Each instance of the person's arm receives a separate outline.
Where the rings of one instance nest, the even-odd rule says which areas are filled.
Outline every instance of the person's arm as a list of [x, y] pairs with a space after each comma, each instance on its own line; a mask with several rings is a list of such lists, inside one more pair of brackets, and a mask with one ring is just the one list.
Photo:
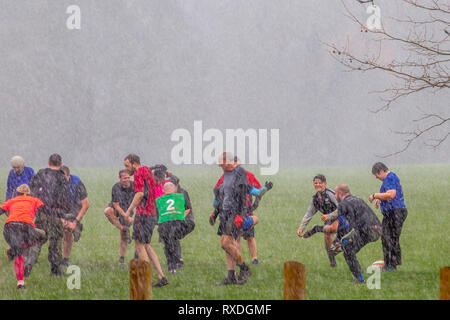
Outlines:
[[327, 191], [326, 191], [332, 203], [336, 206], [336, 210], [328, 214], [322, 214], [321, 220], [325, 222], [328, 221], [333, 221], [337, 219], [339, 215], [338, 213], [337, 206], [338, 208], [338, 203], [333, 192], [332, 192], [327, 189]]
[[369, 196], [369, 200], [372, 204], [373, 200], [389, 201], [393, 200], [396, 196], [396, 189], [390, 189], [383, 193], [375, 193]]
[[308, 208], [306, 213], [303, 218], [299, 227], [297, 233], [299, 237], [302, 237], [303, 231], [306, 227], [309, 222], [313, 217], [318, 210], [316, 209], [314, 205], [313, 201], [312, 199], [310, 205]]
[[5, 201], [11, 199], [13, 192], [12, 180], [12, 176], [11, 171], [8, 176], [7, 183], [7, 188], [6, 192]]
[[90, 206], [88, 198], [87, 197], [82, 200], [81, 201], [82, 207], [79, 212], [77, 216], [76, 221], [77, 219], [79, 223], [83, 218]]
[[332, 212], [329, 214], [323, 214], [321, 218], [321, 220], [325, 222], [329, 221], [333, 221], [337, 219], [339, 215], [338, 210], [337, 208], [336, 210]]
[[132, 201], [132, 202], [129, 207], [125, 213], [125, 217], [129, 217], [131, 213], [131, 211], [135, 209], [140, 202], [141, 202], [144, 196], [144, 192], [136, 192]]
[[112, 202], [113, 207], [120, 215], [125, 216], [126, 214], [124, 210], [120, 207], [120, 203], [118, 202]]

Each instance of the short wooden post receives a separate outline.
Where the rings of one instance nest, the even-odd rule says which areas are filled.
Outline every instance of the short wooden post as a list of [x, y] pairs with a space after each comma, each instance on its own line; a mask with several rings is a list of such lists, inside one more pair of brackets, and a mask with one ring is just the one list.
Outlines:
[[284, 300], [306, 300], [306, 270], [304, 265], [298, 262], [294, 261], [288, 261], [284, 263]]
[[442, 267], [440, 270], [440, 300], [450, 300], [450, 266], [445, 266], [447, 267]]
[[152, 300], [152, 268], [149, 262], [139, 259], [132, 259], [130, 262], [130, 300]]

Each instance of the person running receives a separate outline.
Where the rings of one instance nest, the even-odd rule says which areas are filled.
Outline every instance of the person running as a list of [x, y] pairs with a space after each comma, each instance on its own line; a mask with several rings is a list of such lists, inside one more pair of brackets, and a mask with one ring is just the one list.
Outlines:
[[[41, 169], [34, 176], [30, 183], [31, 195], [41, 200], [45, 204], [37, 209], [35, 221], [36, 227], [45, 231], [49, 242], [48, 251], [48, 258], [51, 270], [50, 276], [62, 276], [66, 275], [61, 270], [63, 229], [67, 222], [64, 218], [65, 214], [70, 211], [71, 203], [71, 195], [68, 183], [64, 173], [61, 169], [63, 164], [60, 154], [52, 154], [49, 158], [48, 164], [50, 168]], [[30, 254], [26, 257], [25, 266], [25, 278], [30, 274], [32, 266], [37, 262], [43, 242], [41, 242], [36, 246], [36, 250], [30, 250]]]
[[[253, 227], [246, 232], [244, 232], [242, 236], [247, 242], [248, 247], [250, 254], [252, 258], [252, 264], [255, 265], [259, 264], [257, 253], [257, 249], [255, 235], [255, 231]], [[254, 175], [254, 174], [247, 170], [246, 171], [248, 184], [253, 187], [258, 189], [262, 188], [259, 182]], [[252, 200], [252, 195], [247, 193], [247, 207], [251, 206]], [[223, 179], [224, 175], [222, 175], [219, 179], [216, 184], [216, 188], [219, 188], [223, 183]], [[235, 157], [235, 163], [240, 164], [239, 158]], [[237, 241], [240, 248], [241, 246], [241, 242], [239, 237]], [[253, 215], [253, 212], [249, 212], [245, 215], [249, 216]]]
[[34, 175], [34, 170], [30, 167], [25, 166], [24, 159], [20, 156], [13, 156], [10, 161], [12, 169], [10, 171], [8, 175], [5, 201], [15, 197], [16, 195], [16, 188], [23, 184], [29, 185], [31, 180]]
[[9, 261], [14, 261], [14, 268], [17, 280], [17, 289], [25, 289], [26, 287], [24, 280], [25, 258], [24, 258], [26, 250], [37, 243], [45, 239], [45, 232], [35, 228], [34, 219], [36, 209], [44, 205], [42, 201], [36, 198], [30, 196], [30, 187], [26, 184], [22, 184], [16, 190], [17, 196], [8, 200], [0, 206], [0, 215], [9, 211], [9, 215], [5, 222], [3, 233], [4, 237], [10, 248], [7, 249], [7, 254]]
[[336, 260], [330, 249], [334, 239], [334, 236], [338, 230], [338, 221], [335, 221], [328, 219], [324, 226], [315, 225], [312, 229], [305, 232], [304, 231], [309, 222], [318, 211], [326, 215], [336, 211], [338, 205], [333, 191], [327, 188], [327, 184], [326, 177], [322, 174], [318, 174], [313, 179], [313, 186], [317, 192], [312, 198], [311, 202], [305, 214], [297, 231], [298, 237], [308, 238], [317, 232], [324, 232], [325, 248], [327, 252], [330, 263], [330, 267], [335, 268], [336, 266]]
[[73, 242], [78, 242], [81, 236], [81, 232], [83, 228], [81, 221], [89, 208], [90, 204], [89, 203], [88, 196], [85, 185], [78, 176], [70, 174], [70, 169], [66, 166], [62, 166], [62, 170], [64, 171], [66, 178], [69, 183], [69, 187], [71, 196], [71, 207], [69, 213], [65, 214], [65, 219], [67, 222], [64, 227], [63, 252], [64, 257], [61, 266], [69, 266], [69, 260], [73, 244]]
[[[131, 222], [133, 221], [133, 232], [132, 239], [135, 240], [135, 247], [137, 251], [139, 259], [152, 263], [154, 268], [157, 272], [158, 282], [152, 285], [158, 288], [167, 285], [168, 281], [163, 272], [157, 255], [150, 244], [154, 228], [157, 224], [158, 218], [156, 210], [155, 197], [155, 181], [151, 170], [146, 166], [141, 165], [139, 156], [130, 153], [124, 160], [124, 166], [134, 177], [134, 182], [135, 194], [132, 202], [125, 213], [125, 218]], [[134, 220], [130, 219], [131, 212], [136, 207], [136, 212]]]
[[337, 212], [337, 216], [345, 216], [353, 229], [350, 234], [344, 237], [334, 248], [334, 255], [343, 251], [344, 257], [349, 268], [354, 277], [353, 283], [365, 283], [361, 266], [355, 255], [367, 244], [378, 240], [381, 235], [381, 223], [370, 207], [361, 199], [355, 196], [351, 195], [349, 187], [343, 183], [335, 187], [335, 195], [339, 204]]
[[181, 267], [181, 255], [180, 257], [181, 250], [180, 241], [182, 234], [183, 225], [185, 224], [185, 218], [189, 212], [183, 193], [177, 193], [177, 187], [170, 181], [164, 184], [163, 190], [164, 194], [156, 199], [156, 204], [159, 212], [158, 227], [158, 231], [164, 246], [164, 251], [167, 261], [169, 273], [176, 274], [176, 269]]
[[[134, 184], [131, 180], [130, 173], [125, 169], [119, 171], [119, 181], [112, 187], [111, 196], [111, 201], [108, 206], [104, 211], [104, 214], [111, 223], [120, 230], [120, 239], [121, 237], [119, 252], [120, 255], [119, 260], [119, 264], [124, 264], [127, 245], [131, 243], [130, 230], [131, 223], [125, 217], [125, 212], [130, 205], [135, 195], [134, 188]], [[132, 210], [129, 217], [132, 218], [134, 214], [134, 210]]]
[[[249, 186], [246, 171], [239, 164], [234, 161], [234, 156], [229, 152], [225, 152], [219, 156], [219, 165], [224, 172], [224, 177], [221, 189], [222, 194], [220, 198], [222, 199], [220, 206], [219, 215], [220, 222], [217, 234], [221, 236], [221, 247], [231, 259], [227, 259], [227, 264], [228, 272], [227, 277], [218, 285], [237, 284], [245, 284], [252, 273], [251, 269], [244, 261], [236, 241], [240, 235], [240, 230], [238, 227], [238, 222], [244, 220], [242, 216], [246, 214], [248, 210], [247, 205], [247, 193], [251, 192], [253, 195], [258, 196], [264, 194], [268, 189], [266, 186], [260, 189]], [[234, 262], [240, 269], [237, 280], [235, 276]], [[228, 262], [233, 260], [233, 266]]]
[[385, 265], [382, 270], [385, 271], [396, 271], [398, 265], [402, 264], [400, 241], [400, 237], [403, 225], [408, 213], [405, 203], [401, 183], [397, 175], [389, 170], [385, 163], [377, 162], [372, 166], [372, 174], [378, 179], [382, 181], [379, 193], [375, 193], [369, 196], [369, 202], [375, 201], [375, 208], [378, 209], [380, 208], [383, 215], [382, 226], [382, 245]]

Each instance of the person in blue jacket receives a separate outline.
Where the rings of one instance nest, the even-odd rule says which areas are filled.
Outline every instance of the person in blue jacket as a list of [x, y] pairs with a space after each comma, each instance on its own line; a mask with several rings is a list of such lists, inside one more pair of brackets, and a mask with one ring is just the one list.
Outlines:
[[402, 259], [400, 243], [400, 237], [403, 225], [407, 217], [408, 213], [405, 203], [402, 186], [398, 177], [395, 173], [391, 172], [385, 164], [381, 162], [376, 162], [372, 168], [372, 174], [382, 182], [379, 192], [369, 196], [369, 201], [374, 203], [376, 209], [380, 209], [383, 216], [382, 225], [382, 243], [385, 265], [382, 271], [396, 271], [398, 265], [402, 265]]
[[7, 185], [5, 201], [13, 198], [17, 196], [16, 190], [19, 185], [25, 184], [29, 186], [31, 180], [34, 175], [34, 170], [30, 167], [26, 167], [24, 163], [24, 159], [20, 156], [13, 156], [10, 162], [12, 168], [9, 173], [7, 181]]

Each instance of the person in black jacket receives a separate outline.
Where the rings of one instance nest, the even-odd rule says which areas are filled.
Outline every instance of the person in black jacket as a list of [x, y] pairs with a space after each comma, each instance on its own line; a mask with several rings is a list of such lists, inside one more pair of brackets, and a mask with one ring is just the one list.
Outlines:
[[49, 168], [42, 169], [31, 179], [30, 186], [32, 196], [39, 198], [45, 205], [37, 209], [35, 223], [36, 227], [45, 231], [47, 235], [47, 239], [34, 247], [35, 250], [31, 251], [26, 255], [25, 268], [25, 277], [29, 276], [33, 266], [37, 261], [42, 246], [47, 240], [49, 241], [48, 258], [51, 268], [50, 276], [63, 276], [64, 274], [61, 269], [62, 257], [62, 249], [63, 229], [67, 222], [64, 217], [70, 210], [71, 198], [69, 186], [62, 168], [62, 157], [58, 154], [52, 154], [49, 158], [48, 164]]
[[367, 244], [378, 240], [381, 235], [381, 223], [370, 207], [361, 199], [355, 196], [351, 195], [349, 187], [344, 184], [340, 184], [335, 189], [335, 195], [338, 202], [338, 216], [345, 216], [353, 229], [349, 235], [344, 237], [335, 250], [336, 253], [343, 251], [344, 257], [349, 268], [355, 278], [354, 283], [365, 283], [363, 276], [362, 269], [355, 255]]

